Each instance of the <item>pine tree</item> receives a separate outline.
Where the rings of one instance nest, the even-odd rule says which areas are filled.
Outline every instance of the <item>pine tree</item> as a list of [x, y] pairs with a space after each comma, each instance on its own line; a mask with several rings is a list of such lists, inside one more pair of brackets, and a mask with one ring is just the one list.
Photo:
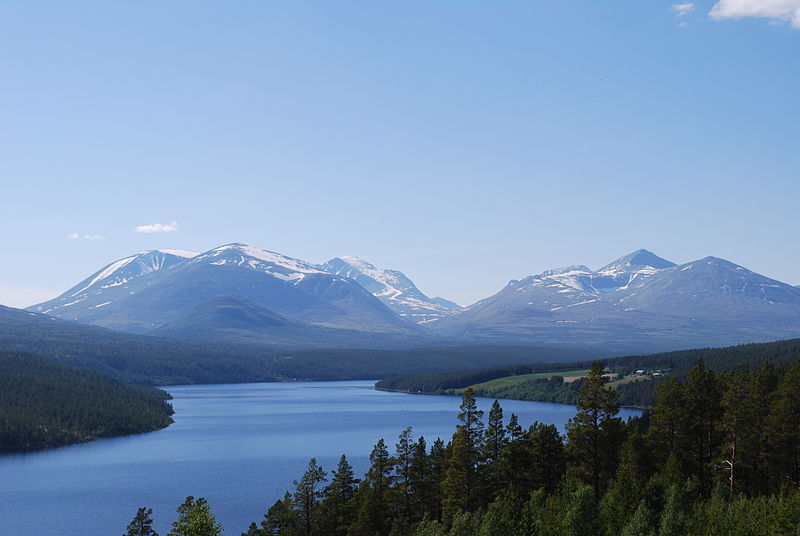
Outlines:
[[555, 425], [534, 422], [526, 433], [528, 441], [528, 486], [526, 494], [536, 489], [543, 489], [549, 493], [554, 493], [566, 470], [566, 457], [563, 439]]
[[316, 533], [318, 502], [322, 495], [322, 485], [326, 479], [326, 473], [321, 466], [318, 465], [315, 458], [311, 458], [306, 471], [300, 481], [295, 481], [296, 490], [294, 496], [294, 503], [298, 511], [301, 531], [302, 536], [310, 536]]
[[777, 479], [782, 486], [796, 487], [800, 486], [800, 360], [786, 372], [776, 392], [769, 423], [770, 442], [772, 449], [772, 460]]
[[656, 404], [650, 420], [651, 425], [648, 434], [648, 439], [651, 443], [652, 449], [657, 455], [657, 461], [663, 463], [672, 454], [681, 455], [686, 447], [684, 434], [686, 414], [683, 385], [673, 376], [658, 384], [656, 390]]
[[408, 522], [412, 516], [413, 484], [412, 467], [413, 469], [414, 450], [415, 444], [412, 438], [412, 427], [407, 427], [400, 435], [396, 446], [395, 469], [396, 478], [395, 486], [399, 494], [399, 512], [401, 521]]
[[488, 415], [488, 419], [482, 447], [483, 459], [485, 463], [490, 464], [496, 461], [500, 458], [501, 453], [507, 442], [506, 433], [503, 416], [503, 411], [497, 399], [494, 401]]
[[518, 417], [516, 414], [512, 413], [509, 419], [509, 423], [506, 428], [508, 437], [510, 441], [514, 441], [522, 438], [523, 434], [523, 430], [518, 421]]
[[773, 401], [775, 397], [778, 385], [778, 380], [774, 367], [767, 361], [756, 371], [751, 375], [749, 397], [744, 403], [746, 407], [745, 437], [742, 442], [746, 451], [749, 455], [746, 465], [747, 475], [746, 486], [753, 495], [768, 494], [774, 481], [770, 465], [769, 425], [773, 408]]
[[452, 442], [452, 449], [443, 486], [444, 494], [444, 516], [448, 521], [457, 511], [472, 511], [477, 505], [481, 490], [477, 472], [477, 467], [480, 457], [480, 446], [483, 434], [482, 411], [478, 410], [474, 391], [469, 387], [463, 393], [461, 405], [461, 411], [458, 416], [459, 421]]
[[426, 512], [430, 514], [433, 519], [439, 519], [443, 508], [444, 500], [444, 482], [446, 475], [448, 464], [448, 449], [441, 438], [437, 438], [431, 446], [430, 453], [428, 457], [429, 463], [429, 483], [431, 495], [431, 501], [429, 507]]
[[357, 487], [360, 480], [355, 478], [352, 466], [348, 462], [346, 456], [342, 454], [336, 470], [332, 475], [330, 483], [323, 491], [324, 501], [321, 506], [320, 518], [321, 518], [322, 533], [334, 536], [346, 534], [348, 525], [352, 520], [355, 506], [354, 497]]
[[265, 535], [274, 536], [294, 536], [298, 534], [298, 513], [295, 509], [291, 494], [286, 492], [283, 499], [275, 502], [269, 509], [265, 515], [265, 519], [261, 522], [262, 531]]
[[355, 522], [351, 526], [348, 534], [352, 536], [370, 536], [374, 534], [387, 534], [392, 521], [387, 514], [393, 506], [393, 502], [391, 483], [391, 473], [393, 469], [393, 461], [386, 446], [385, 441], [381, 438], [374, 447], [370, 455], [370, 467], [358, 491], [358, 510]]
[[427, 447], [425, 439], [421, 436], [413, 446], [413, 450], [409, 474], [412, 499], [412, 519], [416, 521], [421, 520], [428, 511], [434, 498], [433, 488], [439, 484], [433, 481], [433, 472], [430, 458], [427, 452]]
[[619, 410], [616, 390], [606, 387], [607, 379], [603, 375], [603, 364], [599, 361], [595, 361], [578, 394], [578, 414], [567, 423], [569, 442], [567, 446], [579, 472], [592, 486], [597, 496], [615, 470], [617, 453], [624, 438], [624, 432], [621, 420], [615, 417]]
[[242, 533], [241, 536], [264, 536], [263, 530], [259, 529], [255, 522], [251, 522], [249, 526], [247, 531]]
[[138, 509], [136, 514], [131, 522], [127, 527], [127, 531], [124, 536], [158, 536], [158, 534], [152, 527], [153, 522], [152, 515], [152, 509], [144, 507]]
[[685, 452], [691, 473], [697, 478], [701, 495], [709, 497], [713, 484], [714, 462], [720, 448], [722, 436], [721, 429], [722, 410], [719, 384], [713, 372], [705, 368], [702, 358], [695, 367], [690, 370], [684, 388], [684, 396], [685, 418], [683, 422], [683, 430], [684, 442], [689, 446]]
[[504, 487], [504, 473], [501, 462], [501, 457], [507, 441], [502, 409], [497, 399], [493, 403], [489, 412], [486, 430], [481, 448], [481, 461], [483, 478], [486, 483], [486, 490], [489, 500], [496, 496]]

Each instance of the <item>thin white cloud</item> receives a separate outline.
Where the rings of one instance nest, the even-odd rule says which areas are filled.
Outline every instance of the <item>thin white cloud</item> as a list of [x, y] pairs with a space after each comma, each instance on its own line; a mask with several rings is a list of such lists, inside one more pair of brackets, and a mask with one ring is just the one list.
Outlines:
[[675, 11], [678, 17], [683, 17], [695, 10], [696, 5], [693, 3], [686, 2], [688, 3], [681, 3], [673, 4], [671, 7], [672, 10]]
[[82, 235], [76, 232], [74, 232], [70, 234], [69, 233], [68, 238], [73, 239], [100, 240], [104, 239], [102, 238], [104, 237], [97, 235]]
[[170, 224], [166, 224], [158, 223], [147, 225], [138, 226], [134, 228], [134, 232], [141, 233], [153, 233], [172, 232], [176, 232], [178, 229], [178, 223], [174, 221]]
[[719, 0], [712, 8], [709, 13], [710, 17], [717, 20], [736, 19], [751, 17], [767, 18], [773, 21], [788, 22], [795, 28], [800, 29], [800, 0]]

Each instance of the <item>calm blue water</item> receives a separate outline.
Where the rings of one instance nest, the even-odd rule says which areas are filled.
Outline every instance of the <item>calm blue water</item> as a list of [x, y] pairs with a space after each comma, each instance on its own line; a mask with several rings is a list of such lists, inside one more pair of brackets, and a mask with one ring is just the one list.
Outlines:
[[[36, 453], [0, 457], [0, 531], [4, 536], [51, 535], [67, 536], [120, 535], [140, 506], [152, 507], [157, 529], [163, 536], [176, 516], [175, 509], [187, 495], [206, 497], [229, 536], [243, 532], [251, 521], [260, 521], [269, 506], [301, 476], [310, 457], [316, 457], [326, 470], [333, 469], [344, 452], [360, 476], [367, 469], [370, 448], [382, 436], [392, 448], [404, 427], [414, 426], [415, 436], [424, 435], [429, 445], [437, 436], [447, 440], [454, 430], [460, 398], [376, 392], [369, 381], [334, 382], [175, 386], [166, 388], [174, 397], [175, 423], [163, 431], [105, 440]], [[507, 418], [514, 411], [525, 428], [535, 420], [563, 426], [575, 411], [573, 407], [555, 404], [501, 400]], [[492, 402], [483, 398], [479, 403], [486, 412]], [[634, 410], [623, 410], [623, 417], [639, 413]]]

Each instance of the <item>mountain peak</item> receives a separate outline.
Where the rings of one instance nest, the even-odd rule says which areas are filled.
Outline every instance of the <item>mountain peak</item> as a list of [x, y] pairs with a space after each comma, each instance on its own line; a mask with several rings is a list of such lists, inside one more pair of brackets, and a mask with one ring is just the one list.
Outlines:
[[423, 294], [406, 275], [399, 271], [378, 268], [372, 264], [356, 256], [341, 256], [332, 259], [317, 267], [321, 270], [354, 280], [380, 300], [399, 315], [414, 323], [424, 323], [438, 319], [454, 310], [460, 308], [456, 304], [440, 298], [436, 301]]
[[583, 265], [572, 265], [570, 266], [564, 267], [548, 270], [543, 272], [538, 276], [541, 277], [561, 276], [570, 275], [576, 275], [591, 274], [592, 272], [587, 266]]
[[220, 246], [193, 258], [192, 262], [209, 262], [214, 265], [220, 265], [231, 264], [239, 266], [245, 265], [255, 270], [265, 272], [285, 280], [301, 281], [306, 274], [322, 273], [321, 271], [305, 261], [297, 259], [278, 253], [241, 243], [231, 243]]
[[657, 270], [674, 267], [676, 264], [658, 256], [650, 251], [645, 249], [640, 249], [620, 258], [605, 266], [599, 269], [597, 273], [604, 274], [646, 270]]

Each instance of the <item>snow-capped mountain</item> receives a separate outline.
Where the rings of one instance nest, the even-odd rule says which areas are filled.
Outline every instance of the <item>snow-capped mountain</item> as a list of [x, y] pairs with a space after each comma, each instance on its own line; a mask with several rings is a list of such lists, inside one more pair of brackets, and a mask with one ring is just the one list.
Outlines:
[[[70, 316], [76, 311], [91, 311], [108, 305], [135, 292], [142, 282], [148, 280], [148, 276], [160, 271], [167, 270], [184, 261], [198, 255], [198, 253], [180, 250], [148, 250], [110, 263], [58, 297], [54, 299], [29, 308], [30, 310], [58, 317], [78, 318]], [[97, 299], [102, 296], [103, 300]]]
[[380, 269], [356, 256], [345, 256], [332, 259], [319, 266], [319, 269], [351, 279], [357, 282], [399, 315], [412, 322], [419, 324], [425, 324], [451, 314], [460, 307], [456, 304], [442, 298], [430, 298], [420, 291], [410, 279], [400, 271]]
[[398, 316], [356, 282], [347, 278], [325, 272], [304, 261], [243, 244], [224, 245], [202, 253], [178, 255], [173, 252], [149, 252], [115, 261], [63, 295], [28, 309], [67, 319], [137, 333], [149, 333], [170, 322], [175, 321], [194, 307], [216, 296], [235, 296], [288, 319], [320, 327], [358, 331], [412, 334], [416, 328]]
[[660, 257], [645, 249], [640, 249], [613, 262], [599, 269], [593, 277], [593, 286], [598, 290], [610, 290], [628, 286], [638, 278], [651, 275], [661, 270], [674, 267], [676, 264]]
[[57, 298], [27, 309], [65, 319], [136, 333], [159, 334], [176, 338], [281, 344], [297, 347], [343, 346], [370, 347], [437, 341], [515, 344], [595, 346], [622, 351], [645, 351], [723, 345], [800, 337], [800, 289], [763, 276], [714, 256], [679, 265], [641, 249], [595, 270], [579, 264], [511, 281], [500, 292], [463, 309], [445, 300], [426, 296], [402, 272], [380, 269], [356, 257], [339, 257], [320, 265], [235, 242], [201, 253], [167, 250], [148, 251], [120, 259], [104, 267]]
[[800, 336], [800, 293], [797, 288], [759, 275], [727, 261], [711, 257], [678, 266], [645, 250], [638, 250], [595, 271], [581, 265], [550, 271], [511, 282], [499, 292], [432, 326], [442, 334], [488, 341], [614, 345], [621, 348], [644, 349], [675, 348], [761, 341]]

